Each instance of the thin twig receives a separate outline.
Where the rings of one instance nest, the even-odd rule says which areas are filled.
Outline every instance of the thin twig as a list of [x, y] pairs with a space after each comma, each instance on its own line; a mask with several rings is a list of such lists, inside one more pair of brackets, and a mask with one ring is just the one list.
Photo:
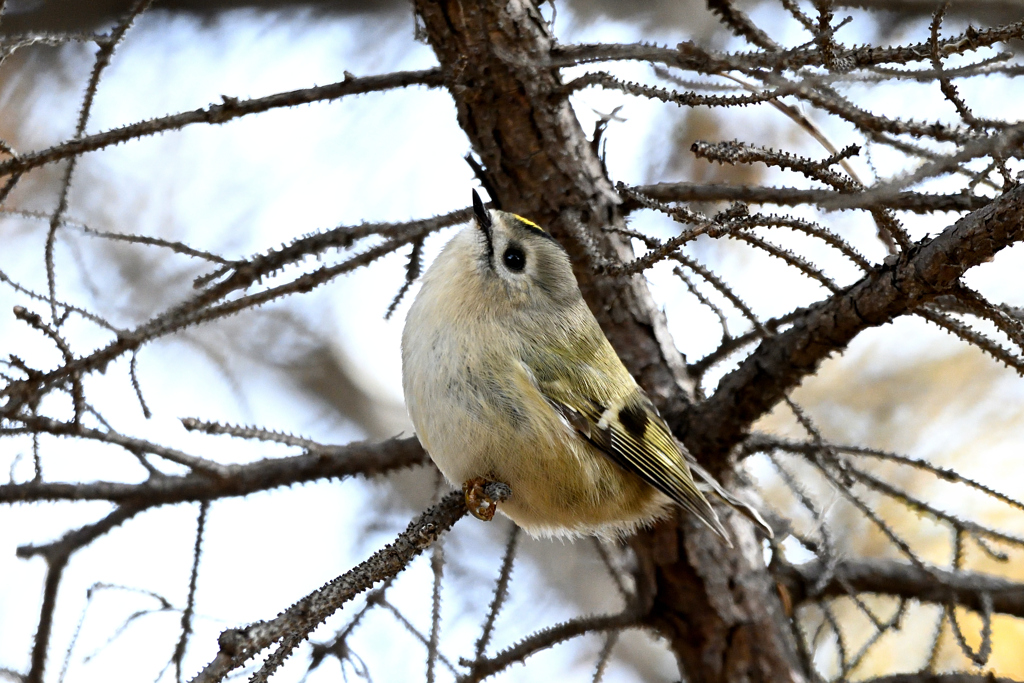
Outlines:
[[503, 556], [502, 563], [491, 601], [481, 634], [475, 645], [474, 662], [482, 661], [484, 654], [493, 634], [494, 626], [497, 616], [507, 596], [508, 589], [520, 531], [519, 525], [513, 525], [508, 538]]
[[192, 631], [192, 620], [194, 612], [195, 597], [204, 530], [209, 505], [209, 501], [202, 501], [199, 506], [196, 534], [193, 552], [193, 561], [190, 575], [188, 595], [185, 608], [182, 612], [181, 619], [181, 633], [172, 658], [175, 669], [175, 679], [178, 683], [182, 682], [182, 663], [187, 647], [189, 635]]

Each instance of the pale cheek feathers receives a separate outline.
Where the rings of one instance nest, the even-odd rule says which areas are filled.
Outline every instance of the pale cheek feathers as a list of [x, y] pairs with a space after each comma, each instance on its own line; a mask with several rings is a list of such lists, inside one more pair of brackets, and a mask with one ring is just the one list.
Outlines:
[[547, 249], [538, 249], [534, 251], [535, 261], [528, 270], [531, 275], [532, 282], [547, 301], [562, 306], [571, 305], [582, 299], [578, 286], [567, 259], [562, 253], [549, 253], [556, 246], [552, 246]]

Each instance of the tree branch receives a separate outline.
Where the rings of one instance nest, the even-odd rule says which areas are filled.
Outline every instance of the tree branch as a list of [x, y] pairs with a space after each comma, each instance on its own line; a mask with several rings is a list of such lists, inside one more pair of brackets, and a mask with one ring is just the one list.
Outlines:
[[[272, 621], [255, 623], [241, 629], [228, 629], [219, 638], [220, 652], [194, 679], [191, 683], [211, 683], [219, 681], [254, 655], [279, 641], [284, 641], [265, 666], [265, 670], [273, 661], [282, 660], [296, 644], [345, 603], [380, 581], [393, 577], [407, 567], [410, 561], [431, 545], [466, 513], [464, 493], [455, 490], [411, 523], [392, 543], [374, 554], [364, 562], [299, 601]], [[495, 500], [505, 500], [509, 491], [505, 486], [504, 497], [492, 495]]]
[[265, 459], [248, 464], [223, 466], [224, 476], [216, 477], [194, 472], [181, 476], [152, 477], [139, 484], [113, 482], [69, 483], [36, 482], [0, 485], [0, 503], [54, 500], [105, 500], [118, 503], [148, 507], [181, 502], [211, 500], [224, 497], [243, 496], [262, 490], [324, 479], [357, 475], [369, 476], [407, 467], [425, 464], [430, 461], [416, 438], [394, 439], [377, 443], [359, 443], [333, 447], [326, 446], [304, 455]]
[[530, 656], [564, 641], [583, 635], [607, 631], [614, 631], [638, 626], [638, 615], [629, 610], [617, 614], [580, 617], [536, 632], [491, 658], [469, 662], [463, 659], [462, 664], [472, 665], [470, 673], [458, 679], [458, 683], [477, 683], [482, 680], [504, 670], [515, 663], [521, 663]]
[[[551, 52], [550, 64], [557, 66], [572, 66], [585, 63], [626, 60], [652, 62], [708, 74], [734, 70], [754, 74], [759, 70], [784, 69], [794, 71], [807, 66], [823, 66], [825, 58], [817, 46], [800, 47], [776, 52], [751, 52], [729, 53], [706, 50], [690, 42], [683, 42], [672, 48], [643, 43], [625, 44], [580, 44], [555, 47]], [[834, 51], [833, 60], [849, 65], [849, 69], [863, 68], [885, 64], [902, 64], [929, 59], [933, 51], [929, 41], [905, 46], [887, 47], [864, 46]], [[1020, 37], [1024, 32], [1024, 22], [1019, 21], [1001, 26], [979, 30], [971, 28], [964, 33], [939, 41], [937, 50], [944, 56], [962, 54]]]
[[[270, 250], [250, 260], [239, 261], [216, 271], [210, 278], [223, 278], [197, 294], [130, 330], [118, 330], [116, 339], [90, 354], [67, 362], [53, 370], [10, 382], [0, 390], [0, 397], [8, 400], [0, 408], [0, 416], [13, 418], [21, 407], [35, 401], [68, 378], [103, 368], [120, 355], [137, 349], [147, 342], [196, 324], [240, 312], [286, 295], [309, 291], [343, 274], [364, 266], [432, 232], [469, 218], [470, 213], [467, 208], [429, 219], [391, 224], [368, 224], [352, 227], [344, 227], [304, 237], [281, 249]], [[353, 241], [373, 234], [391, 238], [336, 264], [322, 266], [311, 272], [304, 273], [285, 283], [216, 306], [212, 305], [234, 291], [248, 289], [253, 283], [306, 256], [317, 254], [336, 246], [351, 247]]]
[[1020, 683], [1013, 679], [995, 676], [990, 672], [986, 674], [954, 673], [934, 673], [926, 671], [877, 677], [863, 680], [860, 683]]
[[[639, 193], [663, 202], [710, 201], [734, 201], [785, 206], [797, 206], [809, 204], [826, 204], [836, 199], [839, 193], [831, 190], [803, 189], [787, 187], [772, 187], [678, 182], [674, 183], [661, 183], [631, 188]], [[904, 191], [878, 198], [867, 198], [862, 202], [858, 202], [858, 193], [844, 195], [844, 208], [875, 208], [882, 207], [919, 213], [931, 213], [937, 211], [971, 211], [980, 209], [994, 200], [990, 197], [958, 193], [942, 195]], [[632, 211], [640, 208], [636, 202], [628, 199], [623, 204], [623, 211]]]
[[19, 173], [62, 159], [74, 157], [133, 139], [150, 136], [165, 131], [179, 129], [195, 123], [219, 124], [244, 116], [283, 107], [290, 107], [320, 101], [337, 99], [344, 96], [417, 85], [436, 87], [442, 84], [440, 69], [402, 72], [348, 79], [337, 83], [275, 94], [261, 98], [242, 100], [226, 96], [221, 104], [140, 122], [62, 143], [40, 151], [28, 153], [0, 162], [0, 176]]
[[19, 547], [16, 552], [17, 557], [25, 559], [40, 555], [46, 560], [47, 569], [42, 603], [31, 655], [31, 668], [25, 679], [30, 683], [42, 683], [52, 627], [57, 594], [64, 570], [70, 558], [75, 552], [142, 511], [143, 507], [136, 505], [125, 505], [116, 508], [102, 519], [96, 522], [68, 532], [58, 540], [44, 545], [28, 545]]
[[686, 444], [712, 472], [721, 472], [727, 464], [727, 453], [743, 438], [750, 425], [817, 369], [821, 362], [833, 353], [843, 351], [853, 338], [869, 327], [880, 326], [957, 287], [959, 278], [970, 268], [992, 259], [997, 252], [1024, 238], [1024, 186], [1009, 191], [980, 210], [966, 215], [935, 238], [920, 241], [896, 262], [880, 266], [847, 289], [806, 309], [786, 331], [767, 339], [735, 370], [722, 379], [716, 392], [709, 399], [682, 414], [674, 426]]
[[[777, 578], [786, 588], [795, 604], [822, 597], [849, 595], [851, 591], [859, 593], [873, 593], [944, 605], [955, 604], [977, 611], [982, 611], [982, 596], [986, 594], [992, 599], [992, 611], [1017, 617], [1024, 617], [1024, 583], [1018, 583], [999, 577], [975, 572], [961, 571], [956, 572], [932, 567], [927, 571], [911, 564], [892, 560], [843, 560], [831, 568], [819, 560], [797, 566], [783, 565], [774, 571]], [[831, 578], [817, 594], [811, 597], [811, 590], [827, 571]]]

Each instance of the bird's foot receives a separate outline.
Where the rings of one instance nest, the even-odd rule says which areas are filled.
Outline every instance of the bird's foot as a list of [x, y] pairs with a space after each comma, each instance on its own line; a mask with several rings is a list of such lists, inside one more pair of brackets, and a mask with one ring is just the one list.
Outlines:
[[473, 516], [483, 521], [490, 521], [493, 517], [497, 507], [497, 503], [507, 499], [511, 492], [508, 486], [499, 482], [490, 481], [481, 477], [467, 480], [463, 485], [466, 507]]

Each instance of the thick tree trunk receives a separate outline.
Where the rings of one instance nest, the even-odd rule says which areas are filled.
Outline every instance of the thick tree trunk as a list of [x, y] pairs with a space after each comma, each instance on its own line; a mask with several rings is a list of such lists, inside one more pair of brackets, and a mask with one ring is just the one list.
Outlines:
[[760, 541], [755, 537], [750, 523], [733, 513], [726, 525], [731, 527], [735, 548], [727, 548], [711, 532], [695, 523], [662, 524], [650, 532], [641, 533], [632, 540], [651, 599], [647, 621], [668, 639], [688, 683], [810, 681], [797, 656], [791, 623], [782, 609], [774, 580], [765, 569]]
[[[620, 282], [595, 274], [593, 251], [580, 241], [577, 225], [582, 224], [600, 255], [629, 260], [632, 251], [622, 238], [601, 229], [624, 226], [619, 198], [570, 107], [557, 70], [546, 65], [554, 41], [543, 18], [529, 0], [471, 2], [416, 0], [416, 8], [445, 74], [445, 82], [457, 105], [459, 122], [484, 165], [484, 174], [502, 207], [543, 223], [570, 252], [584, 296], [627, 366], [670, 420], [690, 405], [684, 367], [641, 276]], [[639, 563], [638, 583], [648, 622], [668, 638], [687, 681], [802, 681], [808, 677], [797, 655], [789, 619], [784, 614], [773, 582], [764, 565], [761, 547], [746, 522], [736, 520], [734, 549], [687, 521], [666, 523], [633, 539]]]

